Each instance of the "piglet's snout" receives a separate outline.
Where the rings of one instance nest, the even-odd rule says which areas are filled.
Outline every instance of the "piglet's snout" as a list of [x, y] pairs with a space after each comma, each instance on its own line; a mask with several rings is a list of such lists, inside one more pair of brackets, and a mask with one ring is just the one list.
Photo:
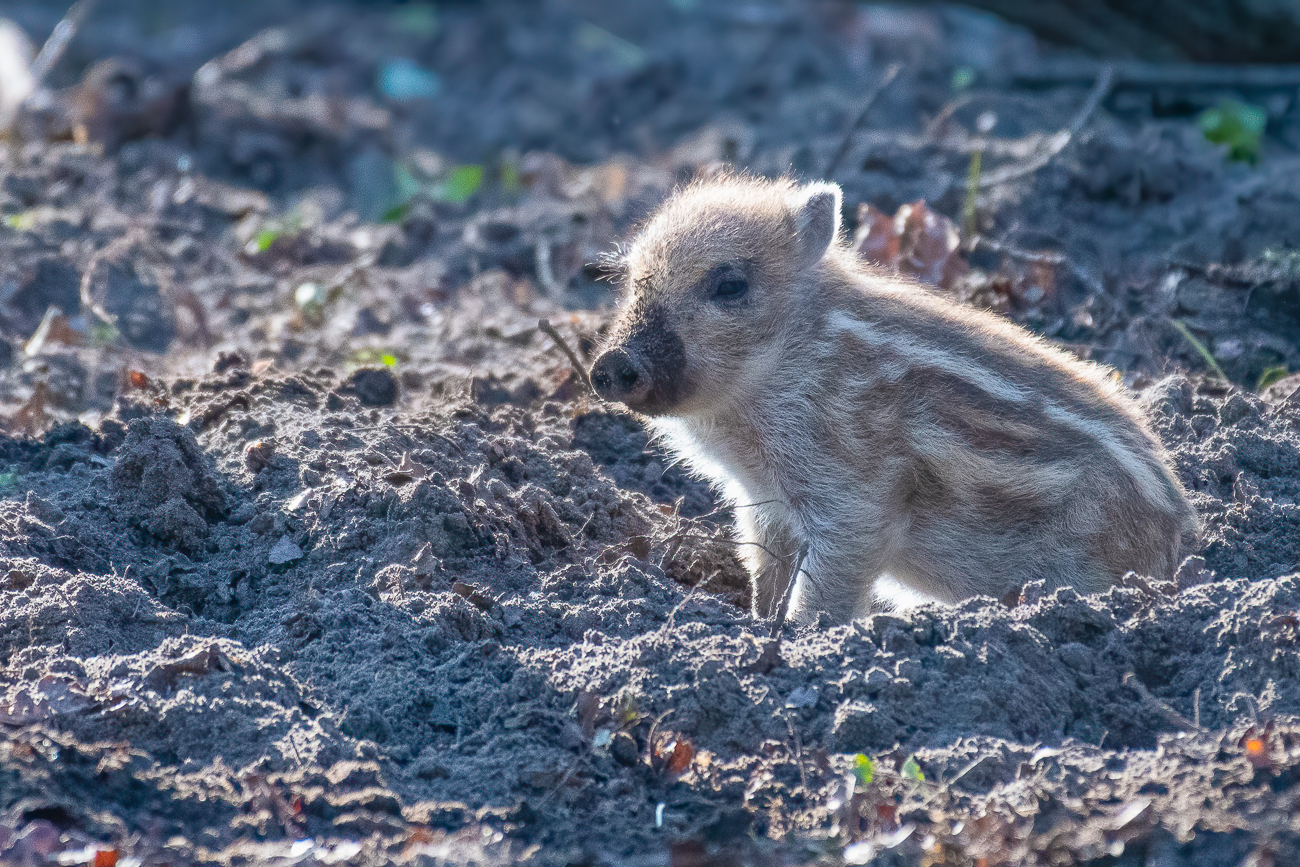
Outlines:
[[616, 348], [603, 353], [594, 363], [591, 370], [591, 381], [597, 393], [605, 400], [621, 402], [633, 407], [643, 402], [648, 395], [651, 387], [651, 379], [646, 370], [625, 349]]

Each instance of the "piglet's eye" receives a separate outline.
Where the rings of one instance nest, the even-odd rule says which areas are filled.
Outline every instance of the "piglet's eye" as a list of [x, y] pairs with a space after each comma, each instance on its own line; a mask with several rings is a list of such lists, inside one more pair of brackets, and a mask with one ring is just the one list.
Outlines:
[[748, 291], [749, 286], [746, 279], [735, 277], [728, 277], [718, 283], [713, 294], [715, 299], [726, 300], [735, 300], [744, 296]]

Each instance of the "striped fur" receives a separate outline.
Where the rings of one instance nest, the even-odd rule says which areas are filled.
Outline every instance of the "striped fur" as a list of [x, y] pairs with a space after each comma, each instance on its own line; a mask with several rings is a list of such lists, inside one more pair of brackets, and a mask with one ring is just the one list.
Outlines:
[[[867, 268], [840, 238], [838, 187], [725, 176], [682, 189], [651, 217], [626, 254], [629, 295], [605, 350], [623, 352], [659, 397], [625, 396], [675, 454], [715, 485], [736, 510], [740, 550], [753, 575], [755, 611], [771, 615], [800, 546], [808, 550], [792, 608], [807, 619], [822, 611], [839, 623], [883, 606], [873, 589], [882, 574], [928, 597], [949, 602], [980, 594], [999, 596], [1034, 579], [1096, 592], [1131, 570], [1161, 579], [1174, 575], [1182, 543], [1196, 533], [1195, 516], [1137, 408], [1103, 369], [1070, 356], [998, 316], [950, 303], [927, 289]], [[710, 292], [720, 267], [746, 276], [749, 292], [741, 301], [721, 303]]]

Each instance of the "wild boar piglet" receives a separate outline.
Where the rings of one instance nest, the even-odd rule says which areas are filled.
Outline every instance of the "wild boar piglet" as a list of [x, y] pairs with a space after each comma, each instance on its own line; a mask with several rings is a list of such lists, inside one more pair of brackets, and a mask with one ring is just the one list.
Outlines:
[[681, 188], [649, 218], [625, 252], [626, 298], [590, 376], [600, 396], [631, 408], [693, 470], [711, 481], [736, 514], [739, 550], [752, 575], [754, 610], [767, 617], [778, 607], [800, 549], [805, 556], [793, 589], [789, 610], [806, 621], [825, 611], [838, 623], [883, 607], [878, 585], [885, 576], [923, 596], [951, 603], [978, 594], [1000, 596], [1035, 579], [1088, 592], [1103, 589], [1130, 570], [1159, 579], [1171, 578], [1196, 530], [1195, 515], [1136, 404], [1105, 369], [1069, 355], [996, 315], [950, 302], [934, 291], [863, 264], [840, 236], [841, 191], [836, 185], [726, 176]]

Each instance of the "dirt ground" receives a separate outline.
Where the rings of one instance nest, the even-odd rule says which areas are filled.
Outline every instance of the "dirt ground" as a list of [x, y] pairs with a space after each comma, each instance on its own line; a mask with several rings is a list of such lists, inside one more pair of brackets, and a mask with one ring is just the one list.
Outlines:
[[[1054, 79], [1064, 55], [1020, 30], [964, 9], [760, 1], [620, 4], [574, 1], [329, 6], [273, 0], [198, 7], [107, 1], [94, 11], [0, 150], [0, 645], [0, 859], [5, 864], [537, 864], [1272, 867], [1300, 864], [1300, 389], [1300, 351], [1300, 88], [1138, 82], [1084, 58]], [[674, 184], [716, 164], [838, 180], [852, 209], [868, 202], [885, 214], [922, 199], [934, 215], [912, 265], [944, 265], [942, 291], [996, 309], [1120, 373], [1141, 395], [1205, 524], [1202, 546], [1167, 586], [1136, 577], [1095, 598], [1028, 585], [1018, 598], [919, 608], [831, 628], [786, 629], [778, 654], [764, 653], [768, 625], [748, 613], [746, 577], [709, 489], [671, 465], [634, 420], [590, 398], [540, 317], [588, 359], [617, 296], [601, 259]], [[1253, 164], [1204, 139], [1197, 116], [1229, 96], [1263, 108], [1268, 122]], [[3, 10], [39, 45], [66, 9], [18, 0]], [[950, 249], [944, 219], [983, 239], [972, 250]]]

